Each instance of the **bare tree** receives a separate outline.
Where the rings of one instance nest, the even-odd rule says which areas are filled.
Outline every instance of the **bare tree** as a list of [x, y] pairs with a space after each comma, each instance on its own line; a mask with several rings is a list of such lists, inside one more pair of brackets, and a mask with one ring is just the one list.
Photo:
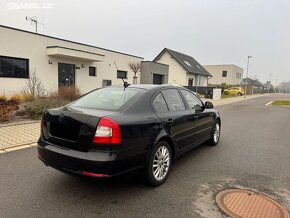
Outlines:
[[26, 96], [30, 96], [34, 99], [36, 97], [42, 96], [46, 96], [47, 94], [47, 93], [39, 77], [37, 77], [35, 70], [30, 76], [30, 78], [26, 80], [26, 84], [25, 85], [22, 89], [22, 93]]
[[290, 93], [290, 81], [286, 82], [282, 82], [275, 88], [278, 89], [279, 92], [286, 93]]
[[133, 83], [133, 84], [137, 84], [137, 80], [138, 76], [137, 78], [137, 73], [141, 71], [141, 63], [139, 62], [131, 62], [129, 63], [128, 64], [128, 65], [133, 72], [134, 72]]

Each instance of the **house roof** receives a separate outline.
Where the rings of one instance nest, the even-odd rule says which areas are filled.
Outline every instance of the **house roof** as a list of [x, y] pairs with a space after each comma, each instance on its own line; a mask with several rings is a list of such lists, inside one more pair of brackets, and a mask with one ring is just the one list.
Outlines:
[[167, 52], [189, 73], [203, 75], [212, 77], [212, 75], [200, 64], [192, 57], [188, 55], [166, 48], [164, 48], [161, 52], [153, 61], [154, 62], [155, 62], [166, 52]]
[[126, 53], [116, 51], [99, 47], [92, 45], [87, 44], [74, 41], [64, 39], [51, 36], [37, 33], [32, 32], [20, 29], [19, 29], [12, 27], [1, 25], [0, 24], [0, 28], [4, 28], [13, 30], [20, 31], [22, 32], [31, 34], [40, 36], [49, 38], [63, 41], [73, 43], [80, 45], [86, 46], [94, 48], [100, 49], [111, 52], [120, 54], [137, 58], [143, 59], [145, 58], [141, 57]]
[[[250, 79], [252, 78], [247, 78], [247, 81], [248, 85], [258, 86], [262, 87], [265, 85], [263, 83], [256, 79], [257, 80]], [[245, 79], [244, 77], [243, 82], [246, 82], [246, 78]]]

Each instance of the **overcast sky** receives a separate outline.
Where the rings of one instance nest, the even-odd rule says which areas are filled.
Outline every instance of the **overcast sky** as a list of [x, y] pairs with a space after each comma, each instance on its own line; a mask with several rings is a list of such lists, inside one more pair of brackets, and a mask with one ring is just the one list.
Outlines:
[[251, 78], [256, 76], [263, 82], [269, 79], [269, 74], [272, 74], [272, 81], [275, 85], [277, 78], [279, 82], [290, 80], [290, 0], [146, 0], [142, 1], [138, 0], [60, 0], [36, 0], [32, 1], [26, 0], [0, 0], [0, 24], [35, 32], [35, 27], [25, 20], [25, 16], [37, 16], [39, 21], [44, 23], [44, 26], [39, 26], [40, 33], [93, 45], [132, 54], [143, 57], [147, 60], [152, 60], [165, 47], [190, 55], [202, 64], [234, 64], [242, 67], [246, 71], [247, 56], [251, 55], [249, 74]]

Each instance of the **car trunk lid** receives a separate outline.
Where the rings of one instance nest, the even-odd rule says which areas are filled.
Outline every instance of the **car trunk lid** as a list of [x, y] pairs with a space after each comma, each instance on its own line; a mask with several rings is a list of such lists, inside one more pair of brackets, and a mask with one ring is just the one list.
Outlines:
[[43, 123], [42, 134], [44, 139], [58, 146], [75, 150], [86, 151], [90, 149], [97, 125], [102, 116], [106, 116], [117, 113], [116, 111], [106, 111], [95, 109], [82, 108], [78, 108], [62, 107], [63, 108], [51, 109], [46, 111], [43, 116]]

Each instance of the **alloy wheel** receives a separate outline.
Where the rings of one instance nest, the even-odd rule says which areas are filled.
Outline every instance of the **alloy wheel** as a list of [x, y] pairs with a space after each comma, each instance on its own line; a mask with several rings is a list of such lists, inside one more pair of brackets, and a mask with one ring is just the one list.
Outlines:
[[219, 139], [220, 135], [220, 127], [219, 123], [216, 123], [214, 133], [214, 137], [213, 138], [215, 143], [217, 143]]
[[169, 169], [170, 161], [170, 153], [167, 147], [163, 146], [159, 147], [154, 155], [152, 169], [154, 178], [158, 181], [160, 181], [165, 178], [168, 173]]

